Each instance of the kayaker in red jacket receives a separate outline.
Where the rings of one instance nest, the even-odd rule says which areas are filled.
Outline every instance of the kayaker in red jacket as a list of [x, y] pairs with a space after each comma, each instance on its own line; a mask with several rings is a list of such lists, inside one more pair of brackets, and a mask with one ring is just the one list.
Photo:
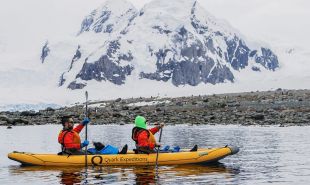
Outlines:
[[154, 150], [155, 147], [159, 147], [160, 145], [161, 144], [157, 143], [154, 135], [155, 134], [165, 125], [162, 123], [158, 126], [155, 127], [148, 130], [146, 128], [146, 120], [145, 118], [141, 116], [137, 116], [135, 119], [135, 126], [132, 130], [132, 138], [136, 143], [136, 153], [152, 153], [156, 152]]
[[83, 154], [85, 153], [81, 151], [81, 149], [89, 144], [90, 143], [86, 140], [82, 143], [81, 144], [81, 139], [79, 135], [79, 134], [86, 124], [87, 124], [91, 121], [87, 118], [86, 118], [78, 125], [74, 128], [73, 127], [74, 125], [73, 118], [69, 116], [64, 116], [62, 119], [63, 130], [59, 133], [58, 137], [58, 141], [62, 146], [62, 153], [69, 154], [74, 154], [76, 155]]

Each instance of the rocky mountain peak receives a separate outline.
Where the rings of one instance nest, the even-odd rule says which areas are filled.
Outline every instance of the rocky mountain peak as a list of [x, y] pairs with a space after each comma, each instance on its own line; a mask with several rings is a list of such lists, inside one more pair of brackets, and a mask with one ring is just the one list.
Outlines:
[[133, 19], [137, 14], [138, 13], [135, 7], [129, 2], [125, 0], [107, 0], [102, 6], [94, 10], [87, 16], [85, 18], [82, 22], [81, 27], [79, 34], [80, 34], [84, 32], [92, 31], [96, 33], [110, 33], [114, 31], [117, 31], [127, 25], [126, 23], [128, 19]]
[[[264, 69], [273, 71], [279, 67], [278, 57], [270, 49], [263, 46], [255, 48], [250, 47], [243, 37], [238, 34], [235, 29], [212, 16], [194, 0], [177, 0], [173, 1], [157, 0], [145, 5], [139, 12], [129, 3], [123, 0], [109, 0], [101, 7], [95, 10], [83, 20], [80, 33], [89, 32], [96, 34], [101, 33], [110, 34], [105, 40], [98, 40], [98, 47], [87, 53], [79, 49], [79, 56], [86, 56], [82, 58], [75, 58], [74, 63], [81, 59], [84, 64], [67, 74], [61, 73], [61, 84], [71, 89], [80, 89], [86, 86], [88, 81], [95, 80], [99, 82], [108, 81], [116, 85], [125, 85], [128, 78], [153, 80], [171, 83], [176, 86], [185, 85], [195, 86], [201, 83], [208, 84], [214, 84], [226, 82], [234, 82], [235, 77], [234, 73], [249, 67], [254, 72], [260, 72]], [[88, 46], [84, 43], [78, 43], [83, 48]], [[92, 34], [86, 36], [93, 38]]]

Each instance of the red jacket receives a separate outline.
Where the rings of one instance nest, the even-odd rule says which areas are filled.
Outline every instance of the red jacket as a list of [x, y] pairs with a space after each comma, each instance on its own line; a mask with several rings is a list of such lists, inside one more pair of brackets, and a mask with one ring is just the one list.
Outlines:
[[77, 126], [72, 130], [71, 131], [63, 130], [59, 133], [58, 140], [59, 143], [62, 144], [65, 149], [81, 149], [81, 140], [79, 134], [84, 127], [82, 124], [80, 124]]
[[[149, 147], [149, 149], [153, 150], [155, 147], [155, 140], [153, 141], [150, 140], [150, 134], [151, 133], [154, 134], [158, 132], [159, 131], [159, 127], [156, 127], [152, 128], [148, 130], [143, 130], [137, 133], [136, 132], [134, 137], [137, 138], [137, 145], [140, 147]], [[149, 133], [147, 132], [151, 132]]]

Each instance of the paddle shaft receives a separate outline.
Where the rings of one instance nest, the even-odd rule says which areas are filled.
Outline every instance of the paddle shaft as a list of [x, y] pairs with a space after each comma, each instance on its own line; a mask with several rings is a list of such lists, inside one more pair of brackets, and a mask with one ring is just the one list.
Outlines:
[[[86, 110], [85, 115], [87, 119], [88, 117], [88, 93], [86, 90], [85, 95], [86, 99], [85, 106], [85, 112]], [[88, 164], [87, 159], [87, 145], [85, 148], [85, 166], [87, 169]], [[88, 131], [88, 127], [87, 125], [89, 124], [86, 124], [85, 131], [85, 140], [88, 140], [88, 136], [87, 135]]]
[[[156, 162], [156, 170], [158, 167], [158, 163], [159, 149], [159, 145], [157, 148]], [[161, 140], [163, 128], [161, 126], [160, 131], [159, 142], [160, 144]]]

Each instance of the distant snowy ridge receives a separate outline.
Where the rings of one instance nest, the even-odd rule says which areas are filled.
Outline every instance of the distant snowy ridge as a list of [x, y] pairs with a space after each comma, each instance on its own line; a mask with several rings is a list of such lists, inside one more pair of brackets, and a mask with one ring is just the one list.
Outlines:
[[117, 85], [122, 85], [129, 81], [138, 81], [142, 79], [171, 83], [175, 86], [185, 85], [196, 86], [202, 83], [207, 84], [216, 84], [226, 82], [234, 82], [235, 78], [234, 73], [242, 71], [249, 68], [254, 73], [258, 73], [263, 70], [275, 71], [279, 66], [278, 57], [269, 49], [263, 46], [253, 48], [234, 29], [218, 20], [207, 12], [194, 0], [176, 0], [172, 1], [160, 0], [153, 1], [147, 4], [139, 11], [130, 3], [124, 0], [108, 0], [99, 8], [91, 12], [82, 22], [81, 28], [74, 41], [64, 41], [65, 45], [45, 43], [43, 48], [41, 57], [44, 67], [48, 69], [55, 69], [58, 80], [58, 85], [70, 89], [83, 89], [90, 81], [107, 82]]
[[55, 104], [40, 103], [38, 104], [10, 104], [2, 106], [0, 106], [0, 111], [8, 111], [12, 112], [19, 111], [30, 111], [28, 110], [36, 111], [43, 110], [49, 107], [52, 108], [57, 109], [55, 108], [59, 108], [62, 106]]

